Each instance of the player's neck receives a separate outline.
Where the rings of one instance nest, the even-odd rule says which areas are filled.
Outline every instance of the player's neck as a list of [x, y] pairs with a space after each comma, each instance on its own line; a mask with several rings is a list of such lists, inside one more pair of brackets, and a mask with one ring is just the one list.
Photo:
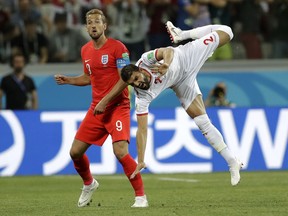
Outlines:
[[99, 49], [105, 44], [107, 40], [106, 36], [102, 35], [104, 36], [99, 37], [97, 40], [93, 40], [94, 47], [95, 49]]
[[13, 75], [19, 80], [25, 79], [24, 78], [24, 72], [22, 71], [17, 73], [14, 72]]

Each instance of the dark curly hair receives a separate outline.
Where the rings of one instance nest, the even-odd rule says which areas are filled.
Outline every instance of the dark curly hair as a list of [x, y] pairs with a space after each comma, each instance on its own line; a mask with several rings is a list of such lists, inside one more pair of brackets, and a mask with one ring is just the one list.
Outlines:
[[136, 71], [140, 70], [139, 69], [138, 67], [133, 64], [129, 64], [129, 65], [124, 66], [121, 71], [121, 77], [124, 82], [127, 82], [130, 78], [131, 77], [133, 72]]

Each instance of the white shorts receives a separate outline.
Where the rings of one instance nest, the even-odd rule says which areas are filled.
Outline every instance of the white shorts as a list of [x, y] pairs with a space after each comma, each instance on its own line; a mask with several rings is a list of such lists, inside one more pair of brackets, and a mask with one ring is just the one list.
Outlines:
[[175, 50], [174, 57], [176, 57], [174, 64], [178, 66], [177, 69], [179, 74], [181, 73], [181, 79], [172, 88], [176, 94], [180, 101], [183, 108], [184, 108], [186, 111], [198, 94], [202, 94], [199, 87], [197, 82], [196, 77], [199, 71], [207, 59], [212, 56], [213, 53], [218, 46], [219, 42], [219, 35], [215, 32], [213, 32], [199, 39], [192, 42], [186, 43], [188, 44], [178, 46]]
[[197, 80], [190, 77], [189, 78], [191, 79], [186, 79], [181, 85], [173, 88], [173, 90], [176, 94], [180, 101], [182, 107], [183, 107], [186, 111], [193, 101], [199, 94], [202, 95], [201, 91], [198, 85]]

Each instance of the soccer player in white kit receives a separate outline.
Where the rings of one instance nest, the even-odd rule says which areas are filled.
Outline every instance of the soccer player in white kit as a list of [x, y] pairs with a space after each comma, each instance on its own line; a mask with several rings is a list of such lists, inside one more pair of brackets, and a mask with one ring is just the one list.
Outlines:
[[98, 114], [104, 111], [107, 103], [122, 91], [123, 82], [134, 87], [136, 98], [135, 102], [138, 127], [136, 138], [138, 151], [138, 164], [136, 170], [131, 176], [131, 179], [144, 168], [146, 167], [144, 160], [147, 137], [148, 113], [149, 104], [162, 92], [168, 88], [173, 89], [187, 113], [194, 121], [211, 146], [224, 158], [230, 167], [231, 181], [232, 186], [238, 185], [240, 178], [240, 170], [243, 164], [229, 149], [225, 143], [221, 134], [213, 125], [207, 115], [203, 100], [202, 95], [197, 82], [196, 77], [200, 69], [205, 62], [213, 53], [215, 49], [227, 43], [234, 37], [230, 27], [223, 25], [210, 25], [201, 27], [186, 31], [176, 28], [169, 20], [166, 24], [171, 38], [172, 42], [177, 43], [183, 40], [190, 39], [195, 39], [194, 41], [175, 47], [160, 48], [144, 53], [135, 65], [131, 64], [124, 67], [121, 72], [122, 81], [111, 90], [101, 101], [95, 109]]

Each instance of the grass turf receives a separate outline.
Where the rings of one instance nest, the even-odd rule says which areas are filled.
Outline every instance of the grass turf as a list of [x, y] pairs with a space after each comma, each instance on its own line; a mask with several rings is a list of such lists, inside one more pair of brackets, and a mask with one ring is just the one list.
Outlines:
[[238, 186], [234, 187], [230, 186], [230, 177], [229, 172], [222, 173], [222, 172], [199, 174], [168, 174], [164, 175], [148, 174], [143, 174], [143, 178], [146, 192], [149, 202], [149, 208], [139, 209], [130, 208], [134, 201], [134, 195], [131, 187], [124, 175], [97, 176], [100, 186], [93, 196], [93, 201], [89, 207], [81, 208], [77, 208], [77, 202], [79, 197], [82, 184], [78, 176], [31, 176], [9, 177], [0, 177], [0, 216], [7, 216], [23, 215], [32, 216], [40, 216], [97, 215], [138, 216], [142, 215], [149, 216], [191, 215], [200, 216], [241, 216], [245, 215], [262, 216], [284, 216], [288, 215], [288, 171], [271, 171], [267, 172], [241, 172], [242, 181]]

